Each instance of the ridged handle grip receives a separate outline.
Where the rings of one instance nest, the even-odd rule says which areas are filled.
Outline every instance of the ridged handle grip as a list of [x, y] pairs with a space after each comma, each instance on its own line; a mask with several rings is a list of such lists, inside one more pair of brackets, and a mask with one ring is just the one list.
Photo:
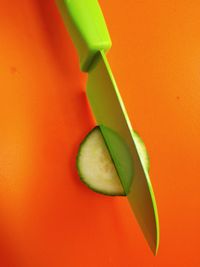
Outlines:
[[62, 15], [65, 23], [68, 29], [74, 43], [78, 51], [79, 56], [80, 60], [80, 65], [82, 70], [87, 72], [94, 58], [98, 51], [106, 51], [110, 48], [112, 44], [102, 12], [97, 0], [57, 0], [58, 5]]

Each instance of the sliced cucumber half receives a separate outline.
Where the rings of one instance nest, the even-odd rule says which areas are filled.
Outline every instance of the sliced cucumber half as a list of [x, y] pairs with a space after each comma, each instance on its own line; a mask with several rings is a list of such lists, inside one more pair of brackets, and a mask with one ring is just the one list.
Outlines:
[[[92, 190], [102, 194], [113, 196], [121, 196], [125, 195], [124, 189], [121, 183], [121, 181], [116, 169], [110, 153], [106, 144], [100, 128], [101, 127], [97, 126], [88, 134], [80, 145], [77, 157], [77, 167], [79, 175], [82, 181]], [[141, 158], [143, 159], [142, 162], [147, 169], [149, 169], [149, 158], [144, 144], [142, 140], [137, 133], [134, 132], [134, 138], [139, 153]]]
[[124, 195], [124, 190], [121, 183], [118, 175], [112, 160], [99, 127], [97, 126], [89, 133], [81, 144], [79, 150], [77, 158], [77, 166], [80, 178], [85, 184], [93, 190], [100, 193], [108, 195]]

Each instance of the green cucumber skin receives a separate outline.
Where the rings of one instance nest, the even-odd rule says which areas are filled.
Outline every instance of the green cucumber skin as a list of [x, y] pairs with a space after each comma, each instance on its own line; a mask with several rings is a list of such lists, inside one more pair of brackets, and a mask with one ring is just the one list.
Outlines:
[[79, 147], [79, 149], [76, 159], [76, 163], [78, 174], [80, 178], [80, 179], [88, 188], [97, 193], [100, 194], [107, 196], [125, 196], [125, 192], [121, 193], [122, 192], [118, 193], [120, 192], [117, 193], [116, 191], [116, 194], [112, 193], [108, 193], [104, 191], [100, 190], [102, 191], [95, 189], [97, 188], [94, 188], [88, 184], [85, 180], [84, 176], [83, 176], [79, 167], [79, 158], [81, 154], [81, 150], [84, 144], [90, 136], [94, 131], [100, 131], [100, 127], [99, 126], [95, 126], [85, 137], [81, 143]]

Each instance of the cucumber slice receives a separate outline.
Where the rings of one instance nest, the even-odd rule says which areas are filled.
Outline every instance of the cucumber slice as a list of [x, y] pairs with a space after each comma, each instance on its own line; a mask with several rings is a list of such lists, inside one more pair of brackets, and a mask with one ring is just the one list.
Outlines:
[[[100, 127], [96, 126], [85, 138], [79, 147], [79, 151], [77, 157], [77, 167], [79, 175], [81, 179], [88, 187], [94, 191], [105, 195], [116, 196], [121, 196], [125, 195], [124, 189], [121, 183], [121, 181], [114, 164], [103, 136]], [[138, 151], [142, 160], [142, 164], [149, 170], [149, 158], [144, 144], [142, 140], [136, 132], [134, 132], [133, 135]]]
[[121, 183], [113, 162], [99, 127], [97, 126], [88, 134], [80, 146], [79, 151], [77, 158], [77, 168], [81, 179], [88, 187], [97, 192], [107, 195], [125, 195], [124, 190]]

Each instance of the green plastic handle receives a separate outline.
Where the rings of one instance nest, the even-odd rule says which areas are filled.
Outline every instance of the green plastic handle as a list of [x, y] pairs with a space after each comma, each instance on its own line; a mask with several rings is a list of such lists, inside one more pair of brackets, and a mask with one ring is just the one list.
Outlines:
[[97, 0], [57, 0], [57, 2], [65, 23], [68, 29], [74, 43], [78, 51], [80, 62], [81, 69], [86, 72], [88, 71], [91, 64], [96, 54], [100, 51], [106, 51], [110, 48], [112, 44], [102, 12]]

